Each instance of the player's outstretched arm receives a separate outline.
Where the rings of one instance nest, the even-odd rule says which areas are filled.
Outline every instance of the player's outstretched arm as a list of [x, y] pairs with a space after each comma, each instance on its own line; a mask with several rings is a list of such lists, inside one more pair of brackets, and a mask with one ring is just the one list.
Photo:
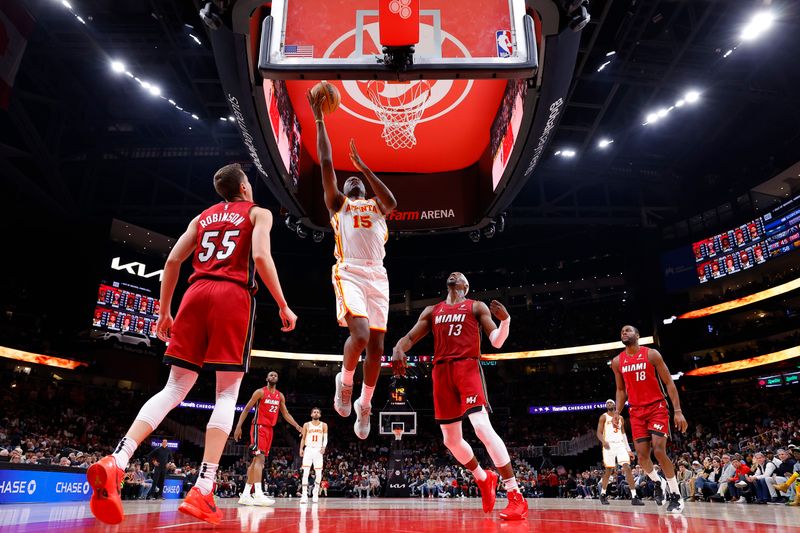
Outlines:
[[300, 426], [291, 415], [286, 407], [285, 398], [282, 392], [280, 395], [280, 412], [283, 418], [291, 425], [301, 434], [303, 433], [303, 427]]
[[171, 335], [171, 329], [173, 322], [173, 318], [171, 314], [171, 302], [180, 273], [181, 264], [190, 256], [196, 247], [198, 215], [189, 224], [186, 230], [178, 240], [167, 258], [163, 272], [160, 293], [160, 311], [156, 329], [157, 335], [162, 341], [167, 342]]
[[299, 448], [299, 456], [303, 458], [305, 442], [307, 431], [307, 427], [308, 423], [304, 423], [302, 427], [301, 434], [301, 438]]
[[417, 322], [408, 333], [397, 342], [393, 350], [392, 362], [393, 374], [398, 375], [405, 376], [407, 367], [406, 352], [412, 348], [412, 346], [431, 331], [431, 321], [433, 306], [428, 306], [422, 312]]
[[283, 294], [275, 265], [271, 254], [270, 233], [273, 217], [269, 210], [261, 208], [254, 208], [251, 212], [251, 219], [254, 225], [252, 241], [252, 255], [257, 271], [279, 308], [279, 313], [282, 323], [282, 331], [287, 332], [293, 330], [297, 321], [297, 317], [289, 307]]
[[236, 427], [234, 431], [234, 440], [239, 441], [241, 437], [243, 423], [250, 411], [263, 396], [263, 389], [257, 389], [252, 395], [250, 399], [243, 409], [238, 419]]
[[616, 386], [616, 413], [614, 417], [614, 423], [619, 424], [621, 419], [620, 415], [624, 407], [627, 400], [627, 390], [626, 392], [624, 381], [620, 372], [619, 365], [619, 356], [616, 356], [612, 361], [611, 367], [614, 373]]
[[677, 429], [683, 433], [687, 430], [688, 424], [682, 413], [678, 392], [673, 380], [660, 352], [654, 349], [650, 349], [648, 353], [648, 358], [650, 362], [654, 366], [659, 377], [666, 388], [674, 409], [674, 422]]
[[367, 179], [372, 189], [376, 195], [377, 202], [382, 212], [385, 216], [389, 215], [397, 206], [397, 202], [393, 194], [390, 190], [368, 167], [359, 156], [356, 148], [354, 139], [350, 139], [350, 158], [353, 164]]
[[[510, 315], [502, 303], [496, 300], [492, 300], [488, 308], [483, 302], [475, 302], [473, 310], [483, 330], [488, 336], [493, 347], [498, 349], [502, 347], [509, 334], [510, 328]], [[495, 325], [491, 315], [493, 315], [500, 320], [500, 327]]]
[[317, 153], [320, 164], [322, 177], [322, 182], [326, 206], [330, 212], [337, 212], [341, 207], [344, 201], [344, 195], [338, 188], [335, 171], [333, 166], [331, 145], [324, 121], [324, 115], [320, 105], [320, 101], [313, 98], [310, 89], [307, 93], [307, 97], [315, 119], [317, 131]]

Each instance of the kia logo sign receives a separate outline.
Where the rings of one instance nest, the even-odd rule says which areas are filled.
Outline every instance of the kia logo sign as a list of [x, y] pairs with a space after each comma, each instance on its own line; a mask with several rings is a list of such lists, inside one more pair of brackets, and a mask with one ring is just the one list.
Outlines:
[[111, 264], [111, 268], [118, 271], [126, 271], [129, 275], [148, 279], [157, 276], [159, 281], [162, 281], [163, 273], [163, 269], [154, 271], [149, 273], [146, 271], [147, 267], [143, 263], [137, 262], [131, 262], [123, 264], [122, 265], [120, 257], [113, 257]]
[[27, 485], [27, 493], [30, 495], [34, 494], [36, 490], [36, 481], [34, 480], [30, 480]]

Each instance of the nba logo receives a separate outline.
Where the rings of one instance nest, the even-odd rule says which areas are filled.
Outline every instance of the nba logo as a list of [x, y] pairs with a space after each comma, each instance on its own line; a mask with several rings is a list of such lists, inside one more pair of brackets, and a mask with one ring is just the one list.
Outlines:
[[514, 47], [510, 30], [496, 30], [497, 54], [499, 58], [507, 58], [512, 56], [514, 52]]

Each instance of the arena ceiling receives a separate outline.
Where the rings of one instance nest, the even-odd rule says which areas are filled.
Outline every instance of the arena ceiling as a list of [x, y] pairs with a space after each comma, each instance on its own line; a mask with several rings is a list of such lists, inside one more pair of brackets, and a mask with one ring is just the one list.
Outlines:
[[[584, 31], [579, 58], [565, 111], [545, 158], [511, 208], [508, 224], [515, 227], [539, 226], [571, 232], [600, 227], [657, 228], [662, 224], [729, 202], [796, 162], [800, 153], [800, 70], [795, 52], [800, 46], [798, 6], [791, 2], [771, 2], [777, 23], [762, 39], [737, 48], [728, 58], [722, 56], [737, 43], [742, 26], [762, 2], [634, 0], [596, 0], [591, 4], [592, 21]], [[36, 204], [62, 217], [112, 216], [169, 233], [178, 232], [187, 219], [214, 198], [207, 177], [219, 164], [249, 158], [234, 125], [220, 119], [230, 115], [196, 4], [158, 0], [75, 0], [72, 5], [88, 24], [82, 24], [59, 2], [44, 0], [26, 2], [37, 21], [20, 70], [9, 111], [0, 111], [0, 170], [3, 198]], [[139, 86], [109, 70], [110, 61], [117, 58], [159, 84], [165, 94], [196, 115], [198, 120], [143, 92]], [[643, 126], [647, 113], [676, 101], [690, 88], [702, 93], [698, 105], [677, 110], [659, 124]], [[573, 159], [555, 155], [558, 150], [575, 150]], [[602, 150], [597, 145], [604, 137], [615, 141]], [[750, 209], [750, 202], [735, 203], [735, 208]], [[270, 202], [265, 188], [260, 201]]]

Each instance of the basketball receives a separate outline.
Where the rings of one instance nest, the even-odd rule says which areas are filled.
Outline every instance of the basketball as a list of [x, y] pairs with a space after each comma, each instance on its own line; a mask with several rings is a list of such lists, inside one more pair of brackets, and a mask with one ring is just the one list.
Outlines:
[[315, 101], [320, 101], [323, 113], [327, 115], [333, 113], [338, 108], [340, 101], [340, 94], [337, 88], [328, 82], [322, 81], [314, 86], [312, 89], [312, 95]]

